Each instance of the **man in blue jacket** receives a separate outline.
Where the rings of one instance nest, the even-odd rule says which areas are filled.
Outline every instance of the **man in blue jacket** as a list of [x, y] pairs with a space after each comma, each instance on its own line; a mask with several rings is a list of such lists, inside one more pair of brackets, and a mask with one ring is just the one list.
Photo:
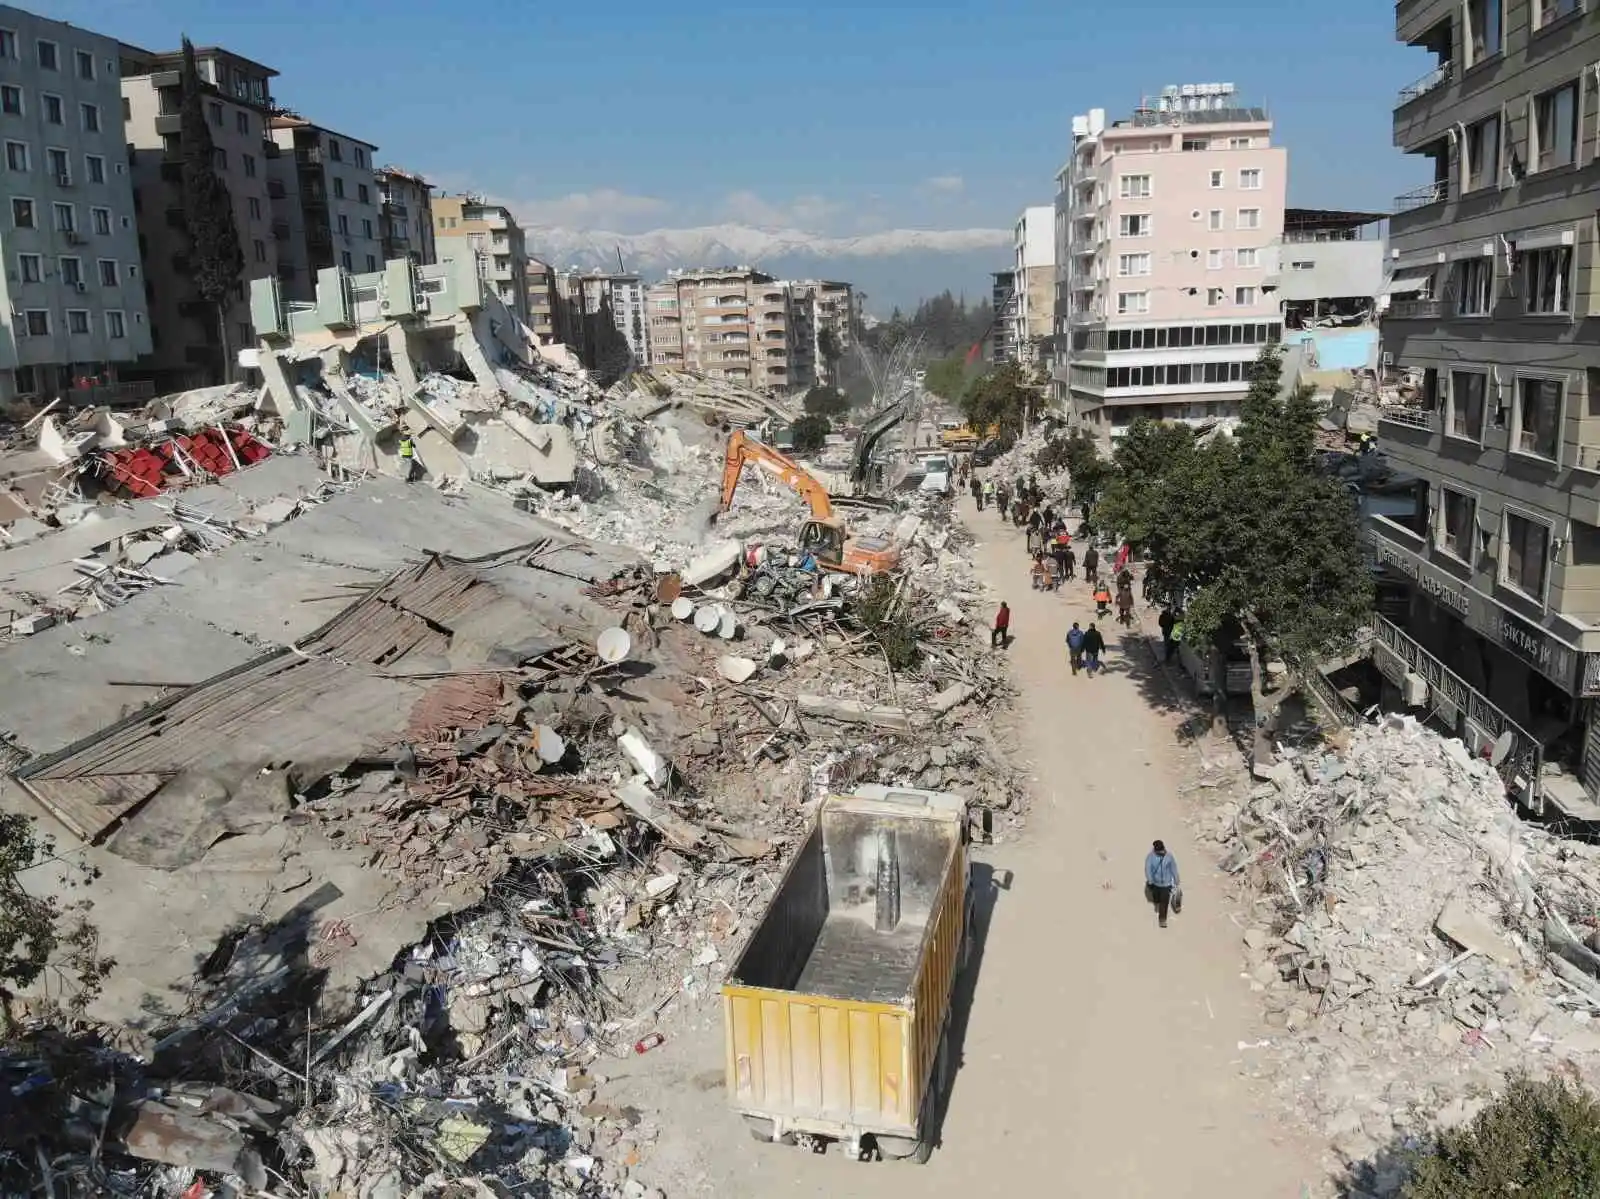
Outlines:
[[1161, 840], [1155, 840], [1145, 862], [1146, 886], [1147, 894], [1156, 909], [1160, 928], [1165, 928], [1174, 893], [1180, 886], [1179, 872], [1173, 855], [1169, 853]]

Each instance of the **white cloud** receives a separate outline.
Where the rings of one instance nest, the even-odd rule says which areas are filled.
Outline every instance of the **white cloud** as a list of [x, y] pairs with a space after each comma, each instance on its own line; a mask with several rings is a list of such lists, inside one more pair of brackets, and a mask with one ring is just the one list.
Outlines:
[[819, 195], [812, 194], [800, 196], [786, 204], [768, 202], [752, 190], [739, 190], [724, 196], [719, 206], [719, 215], [724, 219], [735, 223], [766, 227], [815, 229], [843, 210], [844, 206]]
[[959, 175], [943, 175], [931, 177], [923, 181], [922, 188], [926, 192], [938, 195], [951, 196], [961, 194], [965, 188], [965, 179]]
[[658, 217], [671, 208], [666, 201], [653, 197], [630, 194], [610, 187], [585, 192], [575, 192], [559, 197], [539, 199], [524, 199], [511, 202], [510, 206], [523, 225], [578, 227], [623, 227]]

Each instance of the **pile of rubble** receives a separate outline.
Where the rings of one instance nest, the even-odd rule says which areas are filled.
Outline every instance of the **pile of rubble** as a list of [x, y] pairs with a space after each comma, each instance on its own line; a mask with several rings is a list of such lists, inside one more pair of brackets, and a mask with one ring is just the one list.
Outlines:
[[1310, 1115], [1347, 1161], [1363, 1159], [1396, 1138], [1423, 1133], [1435, 1120], [1456, 1124], [1471, 1117], [1512, 1070], [1561, 1070], [1600, 1084], [1600, 846], [1565, 839], [1519, 819], [1493, 766], [1405, 717], [1389, 717], [1302, 752], [1280, 745], [1274, 763], [1257, 761], [1253, 790], [1217, 811], [1209, 832], [1226, 850], [1223, 866], [1263, 898], [1258, 921], [1244, 933], [1251, 986], [1264, 997], [1272, 1037], [1240, 1049], [1277, 1083], [1288, 1109]]

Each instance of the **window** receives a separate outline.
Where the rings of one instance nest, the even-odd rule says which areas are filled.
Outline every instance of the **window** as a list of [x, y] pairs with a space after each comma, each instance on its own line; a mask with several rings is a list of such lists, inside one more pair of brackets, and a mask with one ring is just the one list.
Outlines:
[[40, 68], [46, 70], [55, 71], [59, 69], [59, 49], [56, 43], [40, 40], [37, 44], [37, 61]]
[[255, 178], [257, 175], [257, 161], [254, 155], [244, 154], [242, 157], [244, 176], [248, 178]]
[[29, 156], [29, 148], [26, 143], [7, 141], [5, 145], [6, 165], [9, 170], [19, 172], [25, 172], [30, 169]]
[[336, 139], [329, 139], [329, 146], [330, 157], [336, 162], [343, 162], [342, 148], [341, 143]]
[[1472, 191], [1495, 185], [1497, 181], [1500, 152], [1500, 120], [1497, 113], [1466, 128], [1466, 177], [1465, 190]]
[[38, 283], [42, 281], [42, 260], [39, 254], [19, 254], [18, 259], [20, 277], [22, 283]]
[[253, 249], [255, 262], [264, 264], [267, 260], [267, 249], [264, 240], [260, 239], [253, 239]]
[[1308, 271], [1314, 269], [1316, 264], [1314, 260], [1296, 260], [1290, 262], [1290, 269], [1300, 271]]
[[1252, 230], [1260, 228], [1261, 209], [1257, 208], [1242, 208], [1237, 210], [1236, 217], [1236, 228]]
[[1208, 214], [1208, 229], [1211, 231], [1221, 231], [1224, 227], [1224, 210], [1220, 209], [1211, 209]]
[[13, 197], [11, 202], [13, 224], [15, 228], [36, 228], [36, 219], [34, 203], [31, 199]]
[[1239, 173], [1239, 187], [1243, 190], [1259, 190], [1262, 185], [1262, 173], [1260, 169], [1241, 169]]
[[333, 193], [336, 198], [345, 198], [345, 187], [343, 178], [335, 176], [333, 179]]
[[375, 272], [378, 268], [376, 256], [369, 254], [366, 257], [366, 270], [369, 272]]
[[1505, 514], [1505, 552], [1502, 558], [1502, 582], [1509, 584], [1538, 601], [1543, 602], [1550, 526], [1508, 510]]
[[1446, 431], [1452, 436], [1475, 442], [1481, 441], [1487, 384], [1487, 374], [1475, 371], [1451, 371], [1450, 376], [1450, 390], [1447, 398], [1448, 416]]
[[0, 111], [10, 115], [23, 115], [22, 89], [12, 85], [0, 85]]
[[262, 219], [262, 209], [259, 197], [248, 197], [248, 211], [250, 219], [254, 220], [258, 220]]
[[225, 149], [218, 147], [213, 147], [213, 169], [219, 172], [225, 172], [228, 167], [228, 162], [227, 153]]
[[63, 232], [74, 232], [76, 228], [74, 205], [56, 202], [53, 206], [55, 230]]
[[361, 183], [358, 187], [358, 199], [360, 203], [367, 204], [371, 202], [369, 186]]
[[1536, 14], [1536, 28], [1542, 28], [1579, 9], [1579, 0], [1536, 0], [1535, 6]]
[[1235, 288], [1234, 304], [1247, 306], [1254, 305], [1257, 301], [1257, 289], [1252, 286], [1241, 286]]
[[1470, 566], [1474, 561], [1476, 537], [1476, 498], [1444, 487], [1439, 513], [1438, 546], [1447, 553]]
[[1224, 301], [1225, 297], [1225, 289], [1217, 287], [1207, 288], [1207, 305], [1213, 307], [1221, 305]]
[[67, 257], [59, 260], [60, 277], [63, 284], [70, 287], [75, 287], [84, 282], [83, 281], [81, 260], [75, 257]]
[[91, 212], [94, 231], [97, 235], [108, 236], [112, 233], [112, 215], [110, 209], [100, 208], [92, 208]]
[[1187, 137], [1183, 139], [1181, 147], [1183, 151], [1204, 151], [1210, 149], [1210, 144], [1209, 139], [1203, 138], [1193, 138]]
[[1151, 218], [1149, 214], [1129, 214], [1120, 216], [1119, 225], [1119, 235], [1123, 237], [1142, 237], [1151, 235]]
[[116, 310], [112, 310], [105, 313], [107, 336], [114, 340], [123, 339], [126, 335], [126, 325], [124, 313]]
[[1451, 279], [1455, 294], [1455, 314], [1459, 316], [1477, 316], [1486, 315], [1490, 312], [1493, 294], [1493, 258], [1488, 256], [1457, 260], [1452, 270]]
[[242, 110], [238, 110], [235, 115], [235, 124], [237, 133], [241, 135], [248, 136], [250, 132], [250, 121], [249, 114]]
[[364, 168], [368, 165], [366, 152], [358, 147], [354, 152], [355, 161], [357, 165]]
[[82, 103], [80, 109], [83, 129], [87, 132], [98, 133], [101, 129], [100, 106], [89, 103]]
[[1499, 53], [1502, 47], [1501, 19], [1502, 15], [1502, 0], [1468, 0], [1467, 27], [1467, 40], [1469, 55], [1467, 66], [1471, 66]]
[[1526, 251], [1522, 257], [1525, 282], [1524, 294], [1527, 312], [1539, 314], [1565, 314], [1571, 311], [1570, 283], [1572, 260], [1572, 249], [1566, 245]]
[[1209, 176], [1209, 185], [1211, 189], [1222, 189], [1225, 185], [1225, 172], [1222, 170], [1212, 170]]
[[1235, 265], [1240, 268], [1256, 268], [1259, 264], [1258, 250], [1254, 248], [1240, 248], [1235, 250]]
[[1248, 136], [1237, 136], [1229, 138], [1229, 149], [1250, 149], [1253, 145], [1253, 139]]
[[48, 310], [28, 310], [25, 315], [24, 327], [28, 336], [46, 337], [50, 335], [50, 314]]
[[43, 115], [46, 123], [57, 126], [64, 126], [64, 101], [60, 96], [51, 94], [41, 94]]
[[363, 237], [369, 239], [373, 239], [373, 222], [369, 219], [362, 219]]
[[85, 160], [87, 180], [91, 183], [102, 183], [106, 182], [105, 167], [105, 158], [95, 155], [86, 155]]
[[1145, 291], [1136, 292], [1119, 292], [1117, 298], [1117, 310], [1120, 315], [1139, 314], [1149, 313], [1149, 293]]
[[119, 286], [119, 270], [118, 263], [114, 260], [99, 260], [98, 264], [101, 286], [114, 287]]
[[254, 332], [253, 325], [247, 321], [237, 322], [237, 331], [236, 335], [239, 344], [246, 345], [254, 341]]
[[1578, 86], [1575, 81], [1535, 97], [1534, 103], [1534, 133], [1535, 137], [1534, 170], [1554, 169], [1571, 164], [1576, 160], [1578, 110], [1577, 105]]
[[1553, 460], [1558, 458], [1560, 421], [1564, 388], [1562, 383], [1553, 378], [1518, 378], [1516, 397], [1517, 415], [1515, 423], [1516, 439], [1513, 448], [1519, 452]]
[[1118, 274], [1123, 277], [1148, 275], [1151, 273], [1152, 255], [1148, 252], [1119, 255]]
[[0, 57], [13, 60], [18, 59], [18, 41], [16, 31], [8, 29], [0, 29]]
[[47, 148], [47, 173], [60, 183], [70, 182], [70, 164], [68, 152], [63, 149]]
[[219, 102], [211, 102], [208, 106], [208, 117], [211, 124], [215, 127], [222, 128], [224, 121], [223, 105]]
[[80, 79], [92, 82], [96, 77], [94, 60], [91, 53], [80, 50], [75, 53], [77, 74]]
[[1226, 251], [1221, 249], [1210, 249], [1207, 253], [1207, 270], [1214, 270], [1226, 268]]
[[350, 232], [348, 216], [344, 214], [339, 214], [337, 218], [337, 228], [340, 235], [348, 237]]
[[347, 271], [353, 271], [352, 256], [348, 250], [341, 253], [341, 261], [343, 268]]
[[90, 331], [90, 324], [89, 313], [85, 310], [75, 310], [69, 309], [66, 314], [67, 318], [68, 331], [69, 335], [87, 335]]
[[1120, 194], [1122, 198], [1148, 198], [1151, 194], [1151, 178], [1147, 173], [1138, 175], [1124, 175], [1120, 177]]

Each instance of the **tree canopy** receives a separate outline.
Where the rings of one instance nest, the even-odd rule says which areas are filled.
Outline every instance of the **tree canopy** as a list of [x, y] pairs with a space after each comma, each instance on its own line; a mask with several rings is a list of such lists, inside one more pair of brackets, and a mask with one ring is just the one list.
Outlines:
[[851, 406], [849, 397], [837, 389], [825, 386], [815, 386], [809, 390], [803, 398], [802, 405], [806, 414], [823, 416], [831, 419], [846, 414]]
[[863, 340], [875, 351], [884, 352], [908, 337], [922, 335], [928, 354], [937, 358], [965, 354], [973, 344], [980, 342], [992, 327], [994, 315], [992, 307], [987, 300], [981, 300], [969, 307], [964, 296], [958, 298], [948, 290], [937, 296], [922, 300], [909, 318], [896, 308], [889, 320], [863, 332]]
[[968, 384], [968, 372], [963, 355], [954, 355], [930, 362], [926, 367], [924, 386], [929, 393], [951, 402], [960, 400]]
[[831, 423], [825, 415], [811, 414], [802, 417], [793, 424], [792, 429], [794, 448], [797, 453], [813, 452], [821, 449], [831, 429]]
[[977, 379], [965, 390], [960, 399], [961, 410], [969, 426], [976, 430], [987, 430], [989, 435], [1009, 439], [1021, 433], [1030, 412], [1036, 412], [1040, 405], [1041, 393], [1036, 380], [1026, 369], [1014, 363], [1005, 363]]
[[1217, 437], [1200, 446], [1188, 431], [1136, 425], [1118, 451], [1093, 519], [1098, 527], [1118, 530], [1151, 556], [1154, 582], [1184, 607], [1187, 637], [1207, 641], [1236, 622], [1290, 658], [1311, 661], [1347, 643], [1370, 614], [1373, 582], [1362, 558], [1357, 504], [1340, 482], [1318, 471], [1314, 458], [1315, 411], [1309, 387], [1279, 399], [1281, 360], [1277, 347], [1268, 347], [1255, 361], [1235, 438]]
[[182, 42], [183, 64], [180, 75], [181, 187], [183, 217], [189, 241], [189, 275], [203, 300], [216, 307], [222, 379], [232, 376], [226, 305], [246, 265], [237, 228], [232, 198], [214, 163], [214, 145], [204, 107], [203, 88], [191, 42], [185, 37]]

